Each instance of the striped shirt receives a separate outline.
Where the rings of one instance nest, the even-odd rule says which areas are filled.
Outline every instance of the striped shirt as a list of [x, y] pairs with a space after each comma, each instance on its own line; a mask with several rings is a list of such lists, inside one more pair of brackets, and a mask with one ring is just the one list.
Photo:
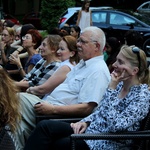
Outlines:
[[43, 84], [48, 78], [52, 76], [52, 75], [56, 70], [59, 66], [60, 64], [61, 63], [57, 61], [53, 62], [52, 62], [45, 67], [44, 65], [46, 61], [46, 60], [42, 58], [34, 67], [29, 73], [25, 75], [24, 79], [28, 81], [29, 82], [29, 86], [35, 86], [35, 85], [37, 86]]

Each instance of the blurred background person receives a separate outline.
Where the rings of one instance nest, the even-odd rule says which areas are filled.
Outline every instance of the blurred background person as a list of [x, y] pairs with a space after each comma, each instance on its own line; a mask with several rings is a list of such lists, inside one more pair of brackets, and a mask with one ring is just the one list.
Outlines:
[[42, 57], [41, 56], [36, 49], [41, 45], [42, 37], [38, 31], [39, 30], [34, 29], [30, 29], [25, 36], [22, 37], [23, 43], [22, 42], [23, 47], [27, 50], [28, 54], [28, 58], [27, 56], [26, 61], [24, 68], [23, 67], [21, 63], [20, 59], [17, 54], [16, 56], [12, 55], [11, 55], [10, 59], [9, 57], [11, 63], [14, 64], [16, 64], [18, 68], [20, 74], [23, 78], [28, 72], [32, 71], [31, 70], [35, 65]]
[[90, 7], [90, 1], [88, 0], [84, 0], [82, 6], [81, 10], [79, 10], [78, 15], [78, 16], [77, 20], [76, 25], [80, 27], [81, 31], [82, 32], [84, 28], [91, 26], [92, 26], [92, 17]]
[[70, 35], [74, 36], [77, 40], [78, 39], [80, 35], [81, 30], [79, 26], [75, 25], [73, 26], [71, 26], [71, 28]]
[[130, 29], [132, 30], [128, 30], [125, 34], [124, 37], [125, 35], [125, 44], [130, 45], [128, 46], [134, 45], [138, 46], [140, 48], [144, 47], [143, 46], [143, 39], [142, 35], [138, 32], [134, 30]]
[[14, 41], [15, 37], [15, 33], [13, 29], [14, 28], [7, 27], [5, 28], [4, 29], [1, 35], [2, 37], [2, 41], [0, 43], [0, 48], [2, 60], [2, 65], [8, 73], [11, 78], [15, 80], [21, 79], [21, 77], [18, 73], [18, 68], [15, 64], [11, 64], [9, 60], [10, 55], [17, 49], [13, 47], [11, 47], [11, 45]]
[[112, 64], [116, 61], [116, 57], [118, 54], [120, 50], [121, 45], [119, 40], [115, 37], [109, 37], [106, 41], [106, 43], [104, 55], [104, 60], [105, 60], [110, 72], [114, 71], [113, 70]]

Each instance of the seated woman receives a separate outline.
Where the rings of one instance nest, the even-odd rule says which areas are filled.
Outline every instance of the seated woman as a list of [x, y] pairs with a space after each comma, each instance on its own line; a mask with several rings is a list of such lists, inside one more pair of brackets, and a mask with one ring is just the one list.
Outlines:
[[19, 55], [13, 56], [15, 55], [11, 55], [11, 57], [9, 57], [9, 59], [12, 64], [16, 64], [17, 65], [20, 72], [20, 74], [23, 78], [28, 72], [30, 72], [37, 62], [42, 58], [40, 54], [38, 53], [36, 49], [40, 46], [42, 39], [42, 38], [39, 32], [37, 31], [39, 30], [34, 29], [30, 29], [25, 36], [22, 37], [23, 43], [23, 47], [27, 49], [28, 55], [24, 69], [23, 68], [19, 57], [17, 56]]
[[78, 39], [80, 35], [81, 30], [79, 26], [75, 25], [71, 26], [71, 28], [70, 35], [74, 36], [77, 40]]
[[113, 70], [112, 64], [116, 61], [116, 57], [118, 54], [120, 50], [121, 45], [119, 40], [115, 37], [110, 37], [106, 40], [106, 44], [105, 48], [106, 48], [103, 54], [104, 54], [104, 60], [105, 60], [110, 72], [110, 74]]
[[0, 43], [0, 48], [2, 61], [2, 65], [7, 71], [11, 78], [15, 80], [21, 79], [21, 77], [18, 73], [18, 69], [16, 65], [12, 64], [10, 64], [9, 58], [12, 53], [17, 49], [11, 46], [11, 45], [14, 41], [15, 32], [14, 32], [13, 28], [7, 27], [5, 27], [2, 32], [1, 37], [2, 35], [2, 41]]
[[[21, 61], [22, 67], [24, 68], [26, 61], [27, 56], [28, 58], [28, 53], [27, 53], [25, 48], [22, 45], [23, 42], [22, 37], [25, 36], [30, 29], [35, 29], [35, 27], [31, 24], [25, 24], [20, 26], [18, 31], [16, 31], [15, 40], [17, 41], [14, 41], [11, 45], [11, 47], [15, 48], [15, 51], [11, 54], [15, 56], [17, 56], [18, 55]], [[20, 74], [19, 69], [18, 71], [18, 67], [17, 66], [16, 70], [10, 71], [11, 70], [7, 70], [8, 73], [16, 77], [17, 76], [19, 75], [20, 77], [19, 79], [18, 77], [14, 79], [17, 81], [19, 81], [23, 79]]]
[[32, 70], [27, 74], [25, 76], [20, 82], [15, 82], [15, 83], [20, 89], [25, 90], [29, 87], [33, 86], [37, 86], [43, 84], [56, 70], [59, 66], [60, 65], [60, 61], [57, 56], [56, 53], [58, 49], [59, 43], [61, 41], [61, 37], [58, 35], [48, 35], [43, 41], [39, 48], [41, 52], [42, 59], [36, 63], [36, 64]]
[[43, 84], [39, 86], [31, 87], [28, 89], [27, 90], [28, 93], [34, 94], [39, 96], [40, 95], [44, 95], [52, 92], [55, 87], [56, 87], [66, 79], [66, 76], [69, 71], [79, 62], [79, 59], [77, 51], [76, 43], [76, 39], [70, 35], [63, 37], [59, 44], [59, 48], [57, 52], [58, 56], [62, 62], [61, 62], [60, 66], [54, 74]]
[[[96, 111], [92, 114], [83, 119], [79, 122], [70, 124], [68, 123], [58, 121], [46, 120], [42, 121], [38, 124], [36, 128], [29, 138], [27, 142], [24, 150], [33, 150], [31, 149], [42, 150], [44, 146], [44, 150], [55, 149], [60, 149], [71, 150], [70, 139], [70, 135], [74, 133], [78, 134], [87, 133], [115, 132], [130, 131], [135, 131], [139, 130], [140, 126], [140, 122], [146, 117], [149, 111], [150, 107], [150, 92], [148, 89], [149, 74], [149, 70], [147, 66], [146, 56], [144, 52], [137, 47], [133, 46], [129, 46], [123, 45], [117, 57], [116, 62], [113, 64], [114, 70], [111, 75], [111, 81], [108, 88], [101, 101], [99, 106]], [[123, 149], [130, 145], [133, 141], [113, 140], [80, 140], [76, 144], [78, 150], [94, 149], [117, 150]]]
[[[10, 78], [4, 69], [0, 68], [0, 86], [1, 84], [0, 95], [1, 98], [0, 103], [0, 138], [0, 148], [2, 145], [1, 145], [4, 141], [2, 142], [3, 137], [1, 137], [1, 132], [3, 132], [5, 130], [12, 138], [14, 134], [19, 123], [18, 123], [21, 117], [20, 110], [20, 106], [19, 99], [17, 95], [18, 90], [14, 83]], [[5, 141], [5, 144], [7, 145], [3, 145], [3, 150], [4, 148], [5, 150], [9, 147], [6, 146], [9, 146], [9, 141]], [[15, 140], [13, 137], [14, 143], [15, 146]], [[17, 147], [13, 149], [18, 149]]]

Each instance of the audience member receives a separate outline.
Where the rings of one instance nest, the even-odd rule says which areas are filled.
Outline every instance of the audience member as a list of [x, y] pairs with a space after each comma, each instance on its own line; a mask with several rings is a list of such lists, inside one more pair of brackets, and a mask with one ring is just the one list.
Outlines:
[[[150, 107], [150, 92], [148, 89], [149, 70], [147, 66], [146, 56], [144, 52], [137, 47], [133, 46], [126, 46], [126, 45], [121, 48], [121, 50], [117, 56], [117, 61], [113, 64], [114, 70], [111, 75], [111, 81], [107, 90], [99, 106], [96, 111], [89, 116], [76, 123], [71, 123], [71, 124], [59, 121], [48, 120], [42, 121], [38, 124], [36, 128], [29, 138], [26, 145], [24, 150], [33, 150], [31, 149], [42, 150], [44, 146], [45, 150], [53, 149], [57, 149], [57, 150], [62, 148], [66, 150], [71, 150], [70, 139], [70, 135], [74, 133], [76, 134], [89, 133], [115, 132], [135, 131], [139, 130], [140, 126], [140, 122], [146, 117], [149, 111]], [[127, 140], [79, 140], [76, 144], [76, 149], [81, 150], [99, 149], [110, 150], [130, 149], [129, 147], [132, 142], [131, 140], [125, 141]]]
[[9, 27], [11, 28], [16, 24], [10, 20], [6, 20], [3, 22], [3, 26], [4, 28]]
[[60, 30], [60, 34], [59, 32], [60, 36], [64, 37], [62, 36], [70, 35], [70, 27], [68, 26], [63, 26]]
[[40, 46], [39, 48], [41, 52], [42, 59], [36, 63], [36, 64], [32, 70], [27, 74], [25, 76], [20, 82], [16, 82], [16, 85], [20, 88], [24, 90], [28, 88], [28, 87], [41, 85], [42, 84], [50, 77], [52, 76], [52, 75], [56, 70], [59, 66], [60, 64], [60, 60], [58, 58], [56, 53], [58, 49], [59, 43], [61, 39], [62, 38], [58, 35], [48, 35], [43, 41]]
[[[116, 61], [116, 57], [118, 54], [120, 50], [121, 45], [119, 40], [115, 37], [110, 37], [106, 40], [106, 44], [105, 49], [106, 47], [104, 54], [104, 60], [105, 60], [108, 67], [111, 73], [113, 70], [112, 64]], [[105, 57], [107, 54], [107, 58]]]
[[20, 36], [22, 25], [16, 25], [12, 28], [14, 28], [15, 34], [15, 41], [21, 40]]
[[[105, 36], [104, 32], [100, 29], [96, 27], [87, 27], [83, 32], [77, 42], [77, 46], [79, 57], [83, 59], [67, 74], [65, 81], [58, 86], [42, 101], [38, 97], [31, 94], [20, 93], [20, 100], [22, 104], [23, 108], [22, 113], [23, 120], [21, 120], [20, 127], [17, 131], [18, 142], [19, 142], [21, 147], [23, 147], [25, 143], [25, 138], [27, 139], [31, 132], [35, 127], [35, 118], [36, 112], [40, 114], [49, 114], [58, 115], [82, 117], [86, 116], [92, 113], [99, 104], [106, 89], [109, 83], [110, 79], [110, 74], [107, 66], [103, 58], [103, 51], [105, 44]], [[41, 102], [39, 105], [35, 103]]]
[[27, 88], [27, 92], [33, 94], [37, 95], [41, 95], [43, 96], [48, 93], [51, 93], [59, 84], [63, 82], [66, 78], [67, 73], [70, 72], [79, 61], [78, 53], [76, 43], [76, 39], [74, 37], [70, 36], [64, 36], [60, 42], [59, 44], [59, 48], [57, 52], [59, 59], [60, 57], [61, 63], [59, 69], [43, 84], [39, 86], [31, 87], [28, 90]]
[[42, 58], [41, 56], [36, 49], [40, 46], [42, 39], [42, 38], [39, 32], [37, 31], [39, 30], [34, 29], [30, 29], [25, 36], [22, 37], [23, 43], [23, 47], [26, 48], [26, 49], [28, 53], [28, 57], [26, 61], [26, 63], [24, 69], [23, 68], [19, 57], [17, 56], [19, 55], [13, 56], [15, 55], [11, 55], [11, 57], [9, 58], [12, 64], [16, 64], [17, 65], [21, 75], [23, 77], [29, 72], [30, 72], [37, 62]]
[[0, 42], [2, 39], [1, 35], [4, 28], [3, 29], [3, 24], [1, 20], [0, 23]]
[[21, 79], [21, 76], [18, 74], [16, 76], [16, 69], [17, 71], [18, 72], [17, 66], [13, 64], [10, 64], [9, 57], [16, 49], [12, 47], [11, 48], [11, 44], [12, 44], [14, 40], [14, 36], [15, 36], [13, 28], [7, 27], [5, 28], [4, 29], [1, 35], [2, 37], [2, 41], [0, 43], [0, 48], [2, 60], [2, 65], [7, 71], [10, 77], [15, 80], [18, 80], [18, 78]]
[[[21, 49], [23, 48], [17, 48], [13, 53], [14, 56], [19, 54], [19, 59], [20, 57], [21, 61], [23, 68], [24, 68], [26, 61], [27, 56], [28, 58], [28, 54], [25, 48]], [[21, 47], [23, 42], [22, 38], [24, 36], [25, 36], [30, 29], [35, 29], [35, 27], [31, 24], [25, 24], [23, 25], [22, 26], [20, 32], [20, 39], [18, 42], [17, 40], [18, 46], [20, 43]]]
[[[17, 92], [18, 92], [17, 88], [14, 84], [13, 80], [10, 79], [10, 78], [3, 68], [0, 68], [0, 86], [1, 84], [0, 95], [1, 98], [0, 103], [0, 132], [1, 132], [5, 129], [12, 138], [15, 132], [17, 127], [18, 127], [20, 119], [21, 119], [20, 108], [19, 97], [17, 96]], [[5, 150], [8, 148], [7, 145], [9, 143], [3, 143], [6, 144]], [[16, 145], [15, 140], [16, 139], [12, 139], [14, 140], [14, 145]], [[0, 140], [2, 140], [3, 137], [2, 136]], [[0, 142], [0, 148], [1, 146], [2, 142], [1, 144]], [[17, 150], [17, 147], [16, 148]]]
[[81, 31], [83, 31], [83, 29], [87, 27], [92, 26], [92, 16], [91, 11], [89, 7], [90, 7], [90, 1], [88, 0], [84, 0], [82, 6], [81, 10], [79, 10], [78, 15], [78, 16], [77, 20], [76, 25], [80, 27]]
[[128, 46], [134, 45], [139, 46], [137, 47], [142, 48], [143, 43], [143, 39], [142, 35], [138, 32], [134, 30], [128, 30], [125, 34], [125, 44], [130, 45]]
[[78, 39], [80, 35], [81, 30], [79, 26], [75, 25], [73, 26], [71, 26], [71, 28], [70, 35], [74, 36], [77, 40]]
[[[3, 29], [3, 24], [1, 20], [0, 21], [0, 43], [2, 39], [2, 36], [1, 35], [4, 28]], [[0, 64], [2, 64], [1, 51], [0, 52]]]

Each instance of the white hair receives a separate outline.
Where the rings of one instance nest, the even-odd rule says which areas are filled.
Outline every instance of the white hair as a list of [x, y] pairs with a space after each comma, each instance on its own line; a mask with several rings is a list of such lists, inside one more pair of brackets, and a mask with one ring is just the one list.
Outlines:
[[100, 50], [102, 53], [106, 43], [106, 38], [104, 32], [102, 31], [103, 30], [95, 26], [89, 26], [91, 27], [86, 27], [83, 31], [82, 33], [88, 31], [92, 34], [90, 36], [91, 40], [97, 41], [100, 45]]

